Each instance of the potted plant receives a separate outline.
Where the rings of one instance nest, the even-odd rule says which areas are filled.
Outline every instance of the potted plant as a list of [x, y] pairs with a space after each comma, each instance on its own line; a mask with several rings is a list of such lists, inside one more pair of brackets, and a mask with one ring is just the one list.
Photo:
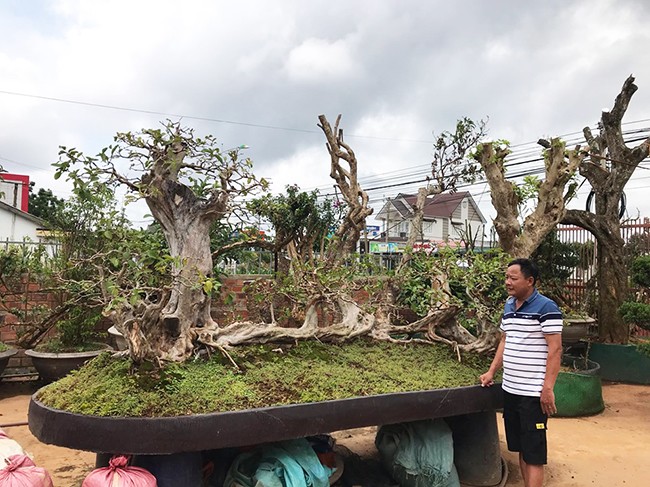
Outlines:
[[[16, 349], [0, 341], [0, 378], [4, 371], [7, 366], [10, 359], [12, 357], [17, 353]], [[4, 314], [0, 314], [0, 329], [2, 328], [4, 321]]]
[[576, 357], [565, 354], [562, 358], [562, 367], [557, 378], [554, 389], [557, 411], [556, 415], [562, 417], [569, 417], [582, 416], [600, 413], [604, 408], [602, 393], [602, 385], [600, 375], [600, 365], [584, 357]]
[[562, 342], [564, 346], [572, 346], [577, 344], [581, 341], [586, 339], [593, 335], [593, 331], [596, 324], [596, 320], [583, 312], [568, 311], [564, 316], [563, 322], [564, 326], [562, 332]]
[[[0, 322], [6, 329], [13, 328], [17, 336], [14, 344], [24, 349], [21, 339], [28, 330], [33, 330], [31, 325], [39, 322], [45, 317], [48, 308], [41, 299], [35, 299], [36, 294], [44, 287], [44, 270], [43, 263], [46, 256], [44, 247], [27, 241], [20, 245], [13, 245], [0, 249], [0, 286], [2, 290], [0, 294]], [[17, 349], [0, 342], [0, 373], [5, 369], [11, 357], [18, 353]], [[7, 316], [13, 317], [11, 324], [8, 323]]]
[[12, 357], [17, 353], [17, 350], [7, 345], [0, 341], [0, 379], [10, 359]]
[[[647, 351], [649, 349], [647, 340], [632, 337], [630, 344], [616, 344], [594, 343], [590, 346], [589, 358], [601, 364], [602, 370], [602, 378], [607, 380], [645, 384], [650, 384], [650, 357]], [[632, 262], [630, 268], [630, 275], [631, 281], [638, 289], [633, 300], [628, 300], [621, 305], [618, 310], [624, 322], [630, 326], [638, 327], [646, 330], [650, 329], [650, 305], [647, 301], [650, 293], [650, 255], [636, 257]]]
[[[48, 392], [67, 399], [76, 396], [74, 390], [61, 390], [72, 382], [84, 387], [83, 373], [94, 369], [93, 377], [105, 376], [109, 368], [126, 364], [129, 384], [142, 385], [159, 404], [162, 391], [176, 391], [176, 377], [186, 375], [175, 363], [189, 364], [196, 358], [215, 356], [231, 367], [209, 375], [225, 382], [215, 390], [222, 396], [242, 390], [230, 381], [259, 371], [250, 358], [238, 360], [232, 349], [243, 344], [298, 342], [339, 342], [367, 335], [388, 342], [409, 342], [410, 335], [422, 334], [416, 341], [460, 343], [437, 335], [444, 326], [454, 332], [459, 327], [453, 318], [461, 308], [448, 300], [440, 307], [430, 307], [422, 318], [405, 326], [391, 323], [392, 296], [382, 289], [392, 276], [373, 277], [354, 254], [363, 225], [371, 210], [356, 180], [356, 160], [342, 140], [342, 132], [321, 118], [322, 127], [327, 136], [333, 174], [346, 202], [339, 226], [326, 232], [316, 256], [313, 251], [314, 242], [300, 246], [306, 216], [285, 212], [292, 230], [283, 243], [292, 259], [293, 302], [301, 302], [302, 319], [298, 327], [283, 327], [275, 321], [260, 323], [247, 322], [217, 323], [211, 313], [211, 297], [220, 285], [214, 270], [214, 258], [240, 242], [227, 242], [218, 249], [210, 248], [210, 232], [214, 225], [227, 225], [233, 212], [252, 191], [267, 185], [252, 174], [250, 160], [239, 161], [236, 151], [221, 152], [211, 137], [200, 139], [173, 122], [158, 130], [118, 134], [115, 145], [90, 158], [73, 149], [63, 149], [56, 173], [69, 175], [78, 193], [93, 195], [117, 184], [126, 185], [134, 197], [144, 198], [164, 237], [166, 253], [150, 247], [126, 247], [134, 240], [110, 230], [110, 238], [101, 233], [100, 239], [111, 244], [85, 256], [85, 269], [100, 269], [92, 286], [90, 277], [82, 280], [104, 300], [104, 312], [129, 343], [128, 357], [98, 359], [81, 371], [43, 390], [30, 407], [30, 429], [48, 442], [57, 441], [42, 428], [61, 427], [60, 418], [83, 419], [35, 403]], [[174, 454], [198, 447], [197, 430], [205, 437], [205, 447], [219, 448], [214, 439], [230, 443], [251, 440], [238, 434], [217, 437], [216, 430], [200, 427], [196, 421], [211, 420], [200, 413], [177, 418], [140, 418], [125, 422], [124, 434], [110, 425], [107, 435], [86, 427], [82, 436], [103, 442], [98, 451], [116, 451], [106, 441], [117, 441], [123, 450], [126, 435], [133, 439], [133, 451], [150, 453]], [[211, 426], [246, 424], [245, 431], [257, 440], [271, 440], [269, 424], [274, 423], [282, 435], [306, 434], [310, 428], [324, 428], [301, 408], [286, 407], [286, 413], [293, 415], [303, 429], [287, 432], [288, 420], [269, 422], [267, 410], [259, 415], [265, 426], [251, 428], [251, 422], [237, 423], [227, 413]], [[464, 398], [455, 392], [453, 401], [441, 392], [448, 414], [456, 414], [464, 407], [493, 412], [498, 403], [498, 388], [485, 389], [474, 385]], [[487, 310], [477, 314], [476, 337], [467, 332], [455, 353], [485, 350], [495, 343], [498, 332]], [[169, 444], [144, 445], [153, 438], [135, 427], [147, 424], [180, 426], [189, 420], [197, 429], [179, 426], [191, 436], [187, 444], [177, 435], [164, 435]], [[395, 418], [368, 418], [366, 403], [373, 402], [372, 394], [363, 401], [342, 401], [342, 406], [358, 404], [361, 416], [343, 410], [331, 416], [336, 428], [353, 416], [364, 421], [395, 422]], [[420, 413], [408, 406], [376, 408], [380, 412], [394, 412], [408, 421]], [[496, 271], [502, 276], [501, 258], [477, 258], [485, 267], [481, 275]], [[285, 364], [275, 345], [262, 357], [271, 365], [278, 364], [282, 371]], [[271, 381], [265, 381], [261, 395], [284, 395]], [[360, 304], [354, 297], [359, 288], [366, 290], [371, 305]], [[59, 415], [56, 419], [40, 421], [37, 411]], [[396, 399], [416, 400], [420, 391], [411, 391]], [[188, 411], [186, 404], [170, 401], [179, 412]], [[421, 401], [424, 414], [431, 415], [430, 401]], [[114, 424], [122, 415], [115, 415], [100, 424]], [[353, 169], [342, 169], [338, 161], [343, 157]], [[351, 382], [363, 386], [367, 383], [355, 374]], [[328, 391], [327, 400], [336, 399], [336, 387]], [[205, 396], [204, 384], [192, 388]], [[138, 178], [128, 169], [142, 169]], [[398, 331], [408, 336], [403, 340], [394, 336]], [[477, 273], [466, 272], [468, 278], [476, 278]], [[475, 284], [472, 291], [484, 292]], [[78, 429], [70, 427], [65, 432], [73, 433]], [[355, 394], [365, 396], [365, 388]], [[400, 381], [404, 372], [397, 368]]]
[[30, 357], [34, 366], [42, 379], [47, 382], [60, 379], [71, 371], [78, 368], [87, 361], [95, 357], [104, 351], [111, 350], [110, 346], [100, 341], [96, 328], [97, 324], [101, 318], [101, 309], [86, 308], [78, 306], [69, 310], [65, 316], [57, 321], [55, 327], [55, 333], [34, 348], [26, 350], [25, 354]]

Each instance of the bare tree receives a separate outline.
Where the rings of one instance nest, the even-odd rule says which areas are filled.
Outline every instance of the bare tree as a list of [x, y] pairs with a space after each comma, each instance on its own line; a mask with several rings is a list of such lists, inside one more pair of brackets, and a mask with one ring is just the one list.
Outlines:
[[569, 209], [561, 222], [580, 226], [593, 234], [598, 244], [597, 267], [598, 309], [599, 331], [600, 336], [603, 340], [619, 343], [627, 343], [629, 336], [629, 329], [618, 313], [618, 308], [626, 298], [628, 285], [628, 276], [624, 248], [624, 242], [620, 234], [620, 204], [625, 186], [640, 163], [647, 158], [650, 150], [650, 138], [635, 147], [631, 148], [626, 145], [622, 134], [621, 123], [632, 96], [638, 88], [634, 83], [634, 76], [629, 76], [625, 81], [611, 111], [603, 111], [599, 125], [600, 133], [595, 137], [587, 126], [583, 131], [588, 145], [589, 157], [583, 160], [579, 168], [580, 173], [589, 181], [595, 194], [595, 212]]
[[458, 184], [475, 181], [479, 168], [475, 161], [467, 156], [485, 134], [485, 121], [475, 122], [466, 117], [457, 121], [454, 133], [446, 131], [437, 136], [434, 145], [434, 154], [432, 162], [431, 179], [426, 186], [418, 189], [416, 201], [411, 220], [409, 235], [405, 247], [405, 251], [399, 269], [403, 269], [411, 259], [412, 250], [417, 240], [422, 238], [422, 226], [425, 207], [428, 203], [430, 197], [447, 191], [455, 192]]
[[565, 143], [555, 137], [550, 142], [546, 141], [541, 142], [548, 147], [544, 152], [545, 176], [537, 188], [537, 203], [534, 210], [521, 221], [520, 209], [523, 197], [517, 185], [512, 181], [506, 179], [505, 159], [510, 152], [506, 145], [501, 143], [484, 143], [480, 145], [476, 156], [482, 168], [490, 189], [492, 203], [498, 213], [493, 223], [499, 237], [500, 246], [513, 257], [529, 257], [539, 245], [544, 238], [564, 217], [566, 210], [565, 204], [575, 190], [571, 185], [567, 191], [566, 186], [575, 173], [584, 156], [579, 146], [572, 150], [566, 150]]
[[[327, 249], [327, 259], [331, 267], [338, 264], [346, 257], [355, 252], [362, 232], [366, 225], [366, 218], [372, 214], [373, 209], [368, 206], [368, 195], [361, 187], [358, 181], [358, 165], [355, 153], [349, 145], [344, 142], [343, 135], [343, 130], [339, 127], [341, 115], [338, 115], [333, 129], [324, 115], [319, 115], [320, 127], [326, 138], [327, 142], [326, 146], [330, 156], [330, 175], [335, 181], [347, 206], [347, 212], [341, 223], [335, 232], [333, 244]], [[347, 168], [342, 165], [342, 160], [347, 164]]]

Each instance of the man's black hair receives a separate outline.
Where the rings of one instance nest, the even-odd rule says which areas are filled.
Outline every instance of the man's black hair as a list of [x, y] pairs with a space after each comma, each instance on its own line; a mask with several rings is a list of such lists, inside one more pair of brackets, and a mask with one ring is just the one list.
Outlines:
[[524, 258], [518, 258], [509, 262], [507, 266], [509, 267], [513, 265], [519, 265], [522, 273], [526, 278], [533, 277], [535, 286], [539, 278], [539, 268], [532, 260]]

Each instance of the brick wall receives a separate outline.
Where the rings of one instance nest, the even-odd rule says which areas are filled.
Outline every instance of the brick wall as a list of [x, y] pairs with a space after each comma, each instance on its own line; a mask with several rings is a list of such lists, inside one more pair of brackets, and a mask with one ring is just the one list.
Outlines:
[[247, 304], [247, 296], [244, 290], [245, 286], [261, 278], [268, 278], [268, 276], [252, 275], [237, 275], [223, 278], [221, 282], [220, 294], [212, 300], [211, 312], [213, 319], [220, 323], [227, 323], [251, 319]]
[[[38, 284], [23, 282], [24, 294], [7, 293], [6, 289], [0, 287], [0, 293], [2, 293], [2, 303], [0, 306], [0, 341], [10, 346], [15, 344], [17, 337], [16, 329], [20, 319], [9, 311], [16, 308], [27, 312], [36, 307], [52, 307], [55, 302], [55, 298], [51, 293], [45, 292], [41, 292]], [[9, 361], [6, 369], [3, 375], [14, 374], [28, 374], [34, 372], [30, 358], [24, 355], [24, 350], [19, 349], [17, 354], [12, 357]], [[28, 301], [25, 301], [25, 296], [27, 296]]]
[[[213, 317], [221, 323], [225, 323], [249, 319], [246, 295], [243, 288], [246, 284], [255, 281], [260, 276], [252, 275], [240, 275], [225, 278], [222, 283], [220, 295], [213, 300], [212, 309]], [[51, 294], [39, 292], [38, 284], [29, 283], [26, 290], [29, 295], [30, 301], [26, 303], [22, 302], [25, 295], [15, 296], [4, 293], [3, 298], [5, 304], [0, 311], [0, 341], [10, 346], [16, 343], [16, 325], [19, 321], [16, 316], [7, 311], [13, 308], [30, 309], [34, 306], [51, 306], [54, 302], [54, 298]], [[18, 353], [11, 358], [3, 375], [29, 374], [34, 372], [30, 358], [24, 355], [24, 350], [19, 349]], [[102, 320], [97, 327], [97, 331], [106, 331], [111, 324], [106, 320]], [[226, 296], [230, 296], [231, 301], [226, 304]], [[0, 293], [5, 291], [1, 288]]]
[[[26, 374], [34, 372], [30, 358], [24, 355], [24, 350], [19, 349], [17, 354], [10, 358], [4, 373], [3, 375], [12, 374]], [[14, 315], [0, 312], [0, 341], [10, 346], [14, 345], [16, 340], [16, 334], [15, 325], [18, 321]]]

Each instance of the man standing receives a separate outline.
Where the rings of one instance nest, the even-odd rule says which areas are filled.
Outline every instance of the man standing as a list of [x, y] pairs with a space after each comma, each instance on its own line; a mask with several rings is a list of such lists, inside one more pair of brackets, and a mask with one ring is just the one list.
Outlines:
[[481, 386], [486, 387], [493, 385], [495, 373], [503, 366], [504, 421], [508, 450], [519, 452], [519, 461], [522, 475], [526, 487], [542, 487], [545, 467], [547, 460], [546, 430], [548, 416], [557, 412], [553, 389], [560, 368], [562, 348], [561, 337], [563, 323], [561, 312], [556, 303], [538, 292], [535, 287], [539, 274], [537, 266], [528, 259], [515, 259], [508, 264], [505, 285], [509, 297], [505, 305], [500, 328], [502, 335], [493, 361], [488, 371], [480, 377]]

